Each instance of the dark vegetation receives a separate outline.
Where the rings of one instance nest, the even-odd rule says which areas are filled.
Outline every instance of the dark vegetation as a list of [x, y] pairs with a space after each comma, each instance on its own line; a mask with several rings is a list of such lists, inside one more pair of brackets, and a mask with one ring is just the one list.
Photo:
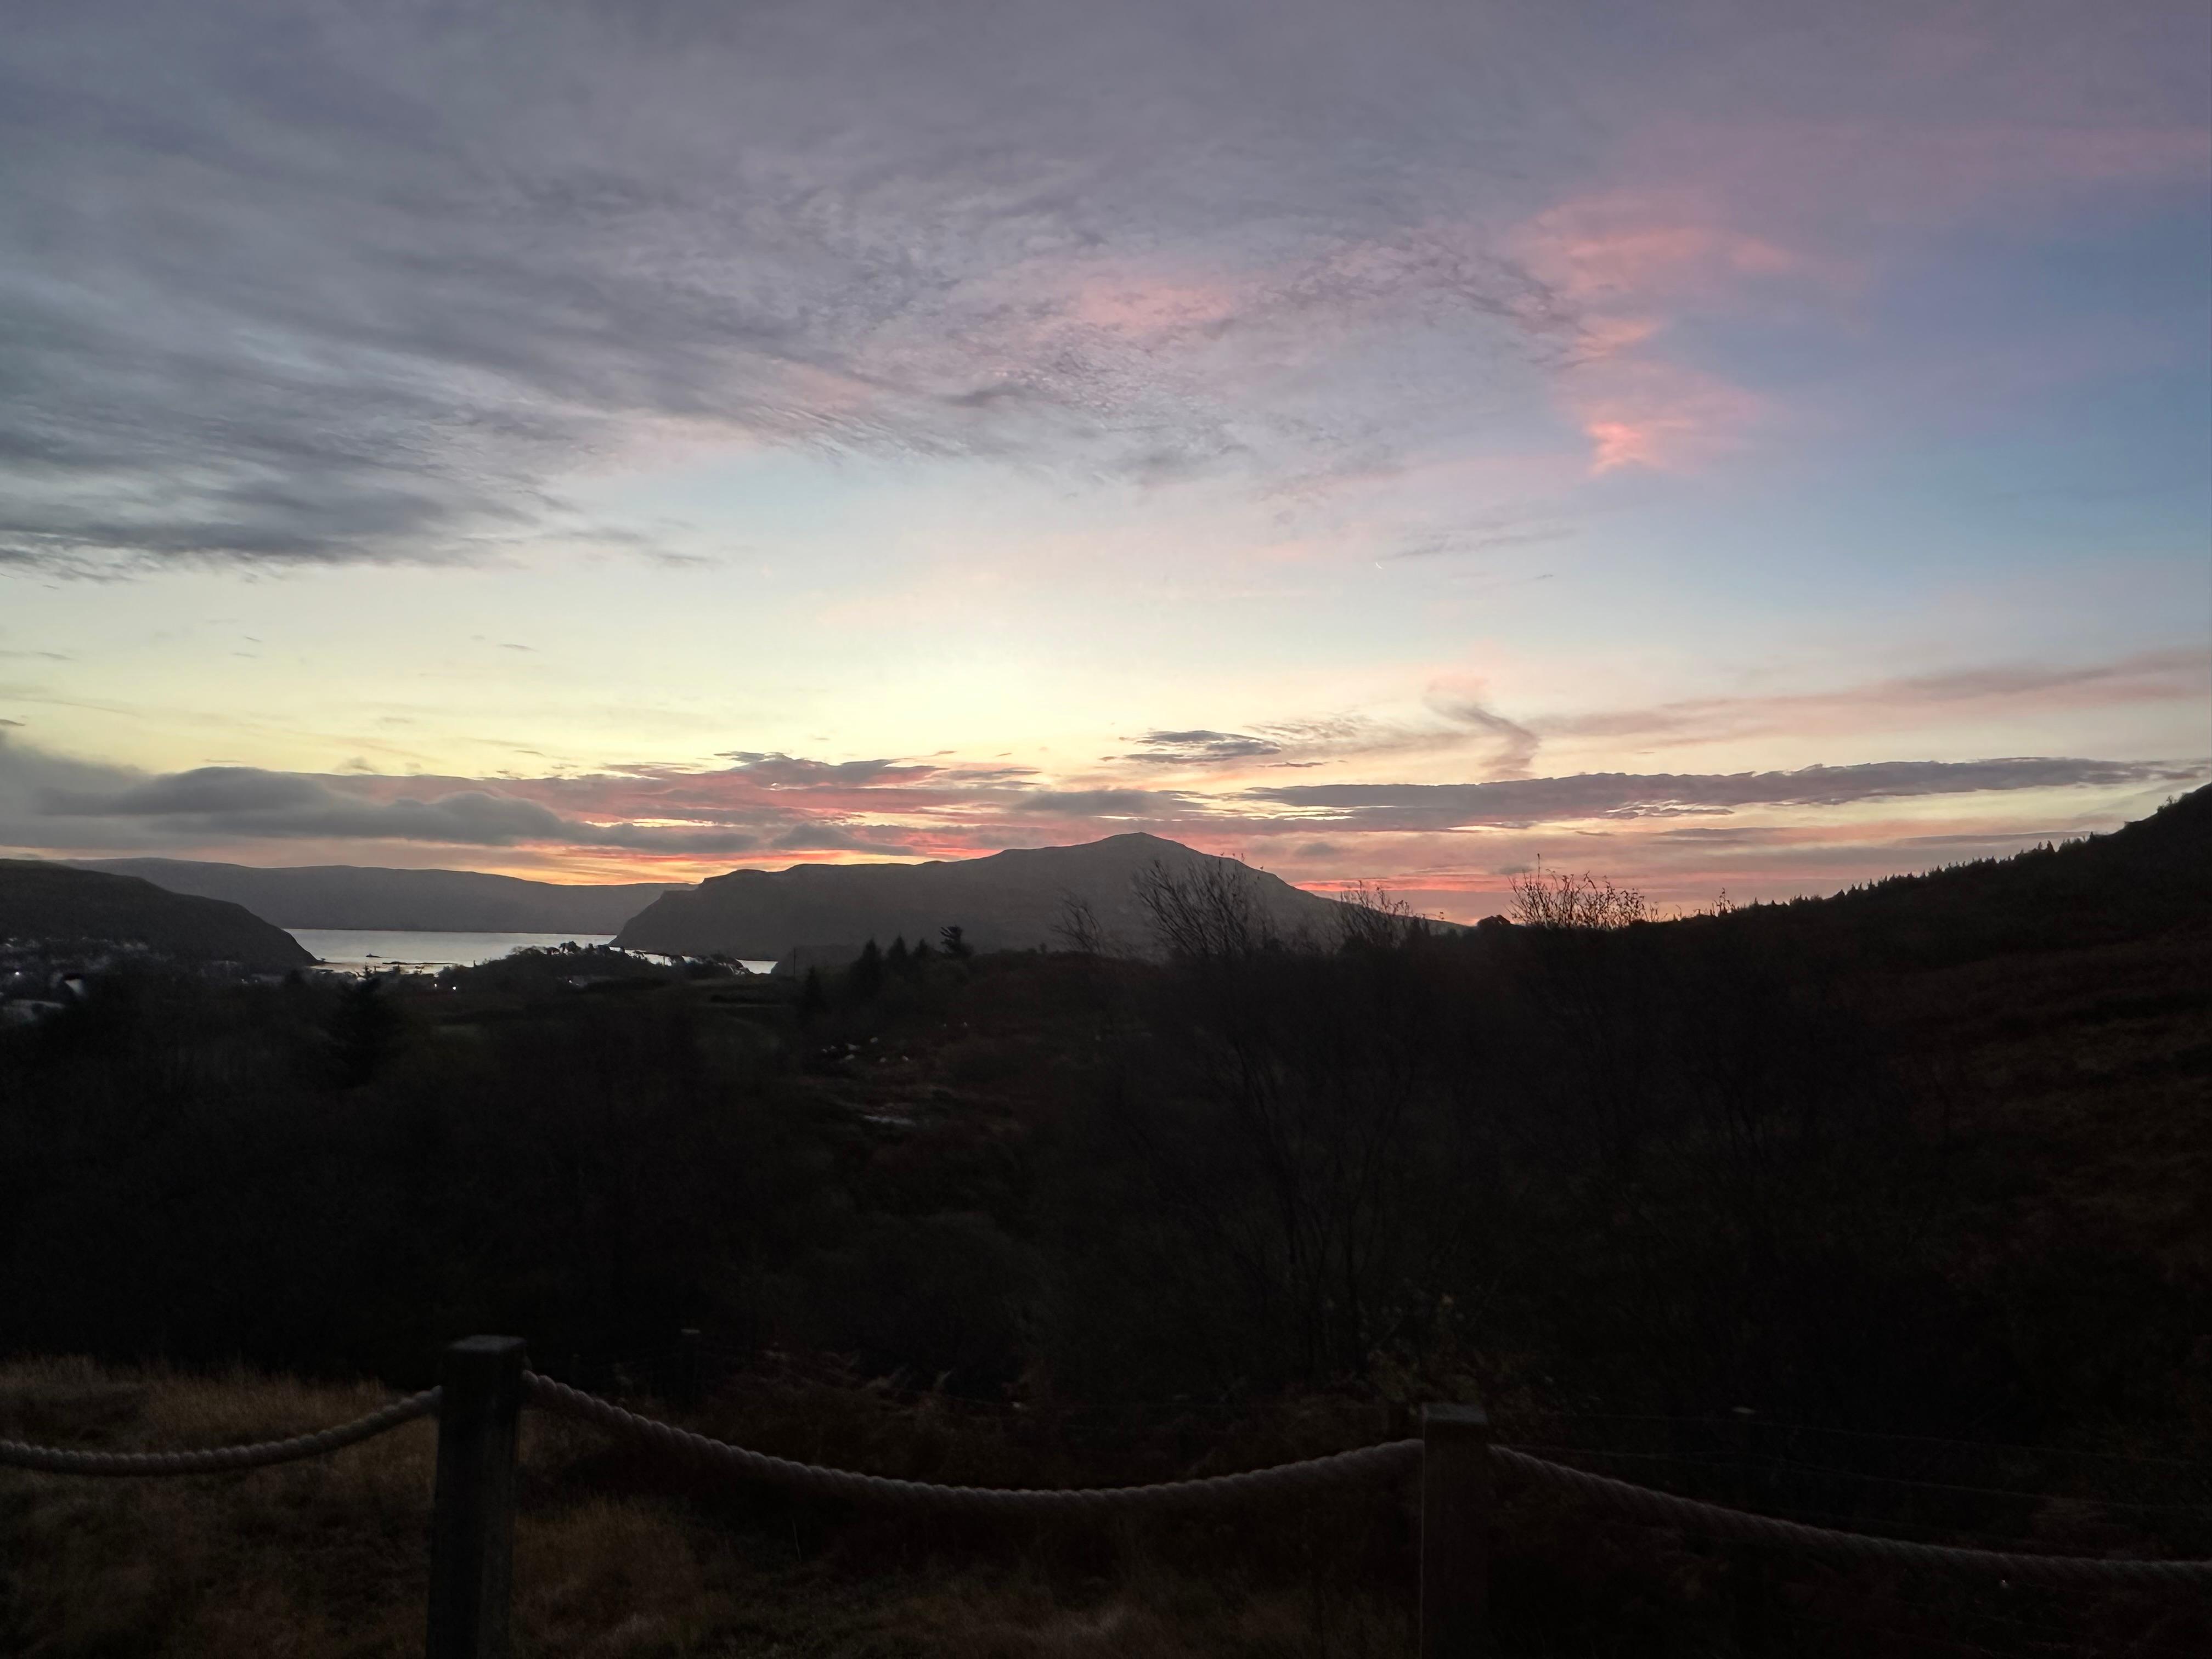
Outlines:
[[[519, 1331], [542, 1367], [607, 1388], [687, 1326], [729, 1358], [720, 1426], [894, 1472], [991, 1480], [1136, 1478], [1225, 1455], [1261, 1462], [1380, 1437], [1424, 1399], [1481, 1397], [1513, 1440], [1579, 1446], [1590, 1467], [1708, 1496], [1899, 1534], [2065, 1550], [2212, 1553], [2212, 795], [2203, 791], [2114, 836], [1806, 903], [1638, 923], [1633, 898], [1568, 878], [1526, 884], [1522, 924], [1437, 934], [1376, 903], [1346, 908], [1332, 938], [1283, 939], [1225, 866], [1139, 883], [1164, 963], [1080, 951], [975, 954], [959, 935], [872, 949], [844, 973], [774, 981], [605, 953], [538, 953], [431, 981], [234, 986], [118, 972], [66, 1013], [0, 1042], [0, 1352], [263, 1367], [418, 1386], [453, 1335]], [[2087, 1603], [1788, 1572], [1521, 1499], [1498, 1575], [1501, 1620], [1528, 1653], [1889, 1652], [1866, 1614], [1940, 1633], [1924, 1651], [2147, 1652], [2201, 1649], [2204, 1613], [2150, 1595]], [[1334, 1544], [1346, 1582], [1396, 1597], [1403, 1522], [1386, 1504]], [[927, 1549], [864, 1531], [871, 1571]], [[1313, 1565], [1281, 1540], [1261, 1551], [1291, 1583]], [[813, 1516], [792, 1534], [824, 1548], [847, 1522]]]

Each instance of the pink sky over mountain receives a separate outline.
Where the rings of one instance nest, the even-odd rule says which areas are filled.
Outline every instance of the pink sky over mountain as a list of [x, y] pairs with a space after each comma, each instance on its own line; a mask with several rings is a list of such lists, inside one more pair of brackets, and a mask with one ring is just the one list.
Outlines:
[[11, 375], [0, 445], [0, 851], [431, 865], [606, 880], [815, 859], [957, 856], [1145, 828], [1316, 884], [1378, 879], [1453, 915], [1480, 915], [1536, 858], [1643, 884], [1673, 901], [1804, 892], [2110, 825], [2212, 774], [2212, 20], [2175, 6], [1658, 7], [1202, 4], [887, 12], [856, 0], [767, 12], [557, 3], [432, 28], [413, 14], [341, 4], [301, 19], [229, 1], [112, 17], [39, 11], [0, 68], [0, 312]]

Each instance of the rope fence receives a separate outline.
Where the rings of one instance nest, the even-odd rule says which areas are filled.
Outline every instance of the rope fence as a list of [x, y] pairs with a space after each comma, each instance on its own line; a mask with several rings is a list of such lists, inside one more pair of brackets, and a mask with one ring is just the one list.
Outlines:
[[1492, 1449], [1499, 1464], [1543, 1485], [1644, 1522], [1691, 1526], [1717, 1537], [1837, 1558], [1984, 1573], [2007, 1579], [2053, 1583], [2150, 1582], [2212, 1589], [2212, 1561], [2184, 1561], [2014, 1553], [1936, 1545], [1808, 1525], [1671, 1494], [1541, 1459], [1510, 1447], [1497, 1446]]
[[46, 1473], [101, 1476], [163, 1477], [222, 1473], [273, 1466], [324, 1455], [368, 1440], [411, 1420], [436, 1413], [441, 1391], [434, 1388], [407, 1397], [344, 1425], [284, 1439], [241, 1445], [170, 1452], [119, 1453], [70, 1449], [0, 1440], [0, 1465]]
[[343, 1425], [286, 1439], [177, 1452], [102, 1453], [0, 1441], [0, 1465], [61, 1475], [170, 1476], [236, 1472], [325, 1455], [434, 1413], [441, 1424], [433, 1530], [429, 1659], [507, 1659], [515, 1448], [520, 1412], [528, 1404], [694, 1464], [810, 1497], [940, 1512], [1038, 1517], [1160, 1513], [1306, 1496], [1360, 1482], [1419, 1475], [1421, 1491], [1420, 1656], [1425, 1659], [1486, 1652], [1486, 1555], [1495, 1471], [1640, 1522], [1689, 1528], [1719, 1539], [1836, 1559], [1989, 1576], [2005, 1583], [2212, 1589], [2212, 1561], [2018, 1553], [1937, 1545], [1807, 1524], [1659, 1491], [1492, 1443], [1486, 1416], [1474, 1407], [1429, 1407], [1420, 1436], [1255, 1470], [1142, 1485], [1076, 1488], [985, 1488], [892, 1478], [796, 1462], [737, 1446], [644, 1415], [525, 1368], [520, 1339], [474, 1337], [448, 1348], [443, 1382]]
[[1416, 1468], [1420, 1461], [1422, 1441], [1407, 1439], [1254, 1471], [1146, 1485], [1086, 1488], [994, 1488], [921, 1482], [805, 1464], [735, 1446], [635, 1413], [527, 1370], [522, 1380], [527, 1403], [653, 1445], [703, 1464], [813, 1497], [890, 1503], [964, 1513], [1091, 1515], [1140, 1510], [1159, 1511], [1303, 1493]]

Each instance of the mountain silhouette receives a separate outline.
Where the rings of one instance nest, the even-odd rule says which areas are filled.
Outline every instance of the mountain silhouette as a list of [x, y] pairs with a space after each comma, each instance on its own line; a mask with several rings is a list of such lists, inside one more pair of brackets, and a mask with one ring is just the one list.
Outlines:
[[1133, 832], [1076, 846], [1008, 850], [978, 859], [918, 864], [801, 865], [778, 871], [740, 869], [658, 898], [621, 930], [615, 942], [621, 948], [673, 954], [725, 953], [750, 959], [781, 958], [802, 945], [811, 957], [827, 960], [870, 938], [936, 940], [945, 927], [959, 926], [967, 942], [981, 950], [1026, 949], [1059, 944], [1066, 901], [1073, 896], [1088, 905], [1110, 941], [1141, 952], [1152, 947], [1151, 923], [1136, 896], [1135, 879], [1156, 863], [1176, 873], [1196, 873], [1212, 866], [1243, 871], [1253, 898], [1275, 928], [1285, 933], [1328, 931], [1340, 915], [1336, 902], [1302, 891], [1279, 878], [1152, 836]]
[[36, 860], [0, 860], [0, 940], [73, 946], [138, 944], [170, 957], [193, 962], [232, 962], [251, 969], [271, 970], [311, 966], [317, 959], [288, 933], [232, 902], [170, 892], [143, 879]]
[[314, 929], [422, 930], [457, 932], [612, 933], [676, 883], [571, 886], [475, 872], [347, 866], [259, 867], [215, 862], [143, 858], [79, 862], [77, 867], [141, 878], [170, 891], [227, 900], [279, 927]]

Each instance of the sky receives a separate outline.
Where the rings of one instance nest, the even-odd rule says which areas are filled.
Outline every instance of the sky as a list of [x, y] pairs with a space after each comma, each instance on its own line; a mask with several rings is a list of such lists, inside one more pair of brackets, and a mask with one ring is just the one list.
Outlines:
[[1507, 908], [1517, 872], [1589, 870], [1677, 905], [1811, 893], [2112, 827], [2212, 776], [2212, 16], [2196, 3], [1944, 4], [1231, 0], [278, 3], [17, 3], [0, 73], [0, 853], [477, 868], [565, 881], [691, 879], [744, 865], [968, 856], [1147, 830], [1324, 890], [1367, 881], [1456, 920]]

